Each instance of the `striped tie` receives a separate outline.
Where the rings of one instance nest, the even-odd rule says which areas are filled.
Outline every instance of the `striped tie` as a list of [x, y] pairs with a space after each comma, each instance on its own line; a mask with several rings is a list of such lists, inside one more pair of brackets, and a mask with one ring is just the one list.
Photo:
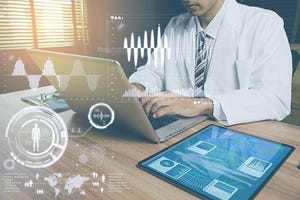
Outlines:
[[196, 62], [195, 69], [195, 77], [194, 96], [196, 97], [200, 97], [204, 96], [204, 90], [205, 74], [206, 68], [208, 61], [208, 51], [207, 44], [205, 40], [205, 34], [202, 30], [201, 32], [197, 33], [196, 37], [197, 41], [197, 49], [195, 59], [195, 64]]

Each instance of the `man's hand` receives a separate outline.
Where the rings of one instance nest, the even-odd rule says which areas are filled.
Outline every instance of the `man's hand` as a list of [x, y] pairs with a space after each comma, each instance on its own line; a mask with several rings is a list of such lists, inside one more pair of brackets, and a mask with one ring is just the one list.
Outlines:
[[212, 114], [213, 110], [213, 103], [210, 99], [206, 98], [198, 98], [186, 97], [178, 95], [169, 91], [164, 91], [150, 97], [142, 97], [141, 102], [144, 107], [147, 114], [152, 113], [154, 118], [158, 118], [164, 115], [171, 114], [177, 114], [183, 116], [189, 117], [193, 117], [205, 114]]
[[131, 83], [132, 89], [136, 90], [137, 96], [136, 96], [140, 101], [144, 93], [145, 89], [146, 88], [142, 85], [138, 83]]
[[146, 91], [145, 90], [145, 87], [142, 85], [138, 83], [131, 83], [132, 87], [142, 92]]

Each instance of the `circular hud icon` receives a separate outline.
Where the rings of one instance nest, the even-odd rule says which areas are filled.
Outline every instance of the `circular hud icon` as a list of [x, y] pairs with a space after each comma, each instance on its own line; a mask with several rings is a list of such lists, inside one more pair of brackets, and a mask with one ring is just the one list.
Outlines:
[[68, 137], [67, 129], [61, 117], [57, 113], [50, 109], [45, 107], [33, 106], [35, 107], [28, 107], [15, 114], [8, 124], [5, 135], [8, 140], [8, 144], [10, 149], [10, 154], [19, 164], [32, 168], [44, 168], [50, 166], [60, 159], [67, 147]]
[[3, 162], [3, 167], [7, 170], [13, 170], [15, 167], [15, 161], [11, 158], [7, 158], [9, 159], [5, 159]]
[[108, 104], [104, 103], [99, 103], [92, 106], [89, 111], [88, 117], [90, 124], [94, 127], [98, 129], [104, 129], [106, 128], [113, 123], [114, 119], [114, 112], [110, 106]]

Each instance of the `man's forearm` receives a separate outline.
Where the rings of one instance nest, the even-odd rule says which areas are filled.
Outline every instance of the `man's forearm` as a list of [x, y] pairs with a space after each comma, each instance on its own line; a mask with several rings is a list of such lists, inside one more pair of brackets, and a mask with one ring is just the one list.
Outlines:
[[201, 109], [199, 110], [202, 110], [198, 112], [201, 112], [198, 114], [203, 114], [212, 115], [213, 113], [213, 101], [210, 99], [206, 97], [204, 98], [196, 98], [194, 102], [194, 104], [198, 104], [201, 105]]
[[137, 89], [141, 91], [145, 91], [145, 88], [142, 84], [138, 83], [131, 83], [131, 85], [132, 85], [137, 88]]

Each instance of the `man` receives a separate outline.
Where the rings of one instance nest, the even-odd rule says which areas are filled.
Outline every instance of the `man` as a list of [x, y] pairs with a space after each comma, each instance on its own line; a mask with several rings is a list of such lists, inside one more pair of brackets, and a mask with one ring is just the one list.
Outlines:
[[[167, 40], [171, 51], [171, 55], [164, 54], [164, 63], [150, 61], [131, 76], [129, 80], [140, 91], [157, 89], [162, 91], [153, 97], [145, 97], [140, 100], [148, 113], [152, 113], [154, 117], [160, 117], [169, 114], [178, 114], [183, 116], [190, 117], [206, 114], [211, 115], [223, 124], [228, 125], [264, 120], [281, 120], [290, 113], [292, 64], [290, 49], [283, 25], [283, 20], [275, 13], [271, 11], [239, 4], [234, 0], [181, 0], [189, 12], [172, 18], [165, 30], [163, 39]], [[198, 90], [189, 97], [179, 95], [175, 98], [166, 98], [179, 90]], [[199, 63], [205, 63], [204, 69], [199, 73], [195, 70]], [[200, 75], [202, 83], [198, 86], [197, 81]]]
[[31, 134], [32, 138], [31, 136], [33, 143], [33, 151], [35, 151], [39, 152], [39, 145], [41, 137], [41, 133], [40, 128], [39, 129], [37, 122], [36, 124], [35, 122], [34, 127], [32, 130], [32, 136]]

